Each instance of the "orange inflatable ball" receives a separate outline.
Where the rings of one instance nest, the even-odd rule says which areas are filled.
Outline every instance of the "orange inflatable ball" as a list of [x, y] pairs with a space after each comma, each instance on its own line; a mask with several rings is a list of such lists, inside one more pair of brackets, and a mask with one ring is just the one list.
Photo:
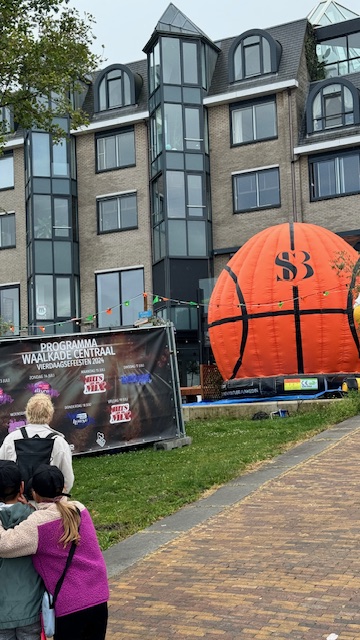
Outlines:
[[342, 238], [322, 227], [305, 223], [286, 223], [268, 228], [254, 236], [237, 252], [220, 274], [209, 302], [208, 323], [211, 344], [218, 368], [225, 380], [301, 374], [317, 374], [348, 373], [360, 371], [360, 345], [355, 323], [353, 305], [359, 291], [359, 254]]

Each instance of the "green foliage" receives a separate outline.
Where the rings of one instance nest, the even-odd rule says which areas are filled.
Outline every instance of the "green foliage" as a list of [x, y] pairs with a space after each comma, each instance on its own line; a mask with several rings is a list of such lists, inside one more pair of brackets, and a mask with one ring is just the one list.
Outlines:
[[10, 331], [12, 325], [4, 320], [0, 315], [0, 336], [3, 336]]
[[[64, 134], [54, 122], [54, 117], [70, 114], [72, 127], [77, 127], [87, 122], [85, 113], [74, 107], [68, 93], [74, 90], [80, 90], [87, 77], [96, 67], [98, 60], [89, 50], [94, 39], [91, 29], [93, 20], [90, 14], [85, 14], [82, 19], [77, 10], [68, 6], [68, 0], [0, 0], [0, 106], [12, 108], [14, 121], [25, 129], [35, 127], [52, 132], [58, 137]], [[0, 136], [0, 149], [4, 143], [4, 132]]]
[[311, 81], [315, 81], [325, 79], [325, 74], [324, 63], [319, 61], [316, 52], [316, 41], [314, 29], [309, 23], [305, 39], [305, 52], [309, 76]]
[[214, 420], [194, 421], [187, 423], [186, 432], [193, 440], [191, 446], [166, 452], [148, 448], [111, 455], [74, 459], [74, 466], [76, 482], [73, 495], [88, 507], [94, 520], [101, 546], [104, 549], [151, 524], [160, 518], [173, 513], [181, 507], [198, 499], [205, 491], [213, 489], [239, 475], [264, 460], [269, 459], [287, 449], [296, 442], [306, 439], [326, 428], [360, 412], [360, 393], [351, 393], [346, 399], [319, 403], [316, 409], [309, 410], [307, 404], [302, 405], [298, 413], [289, 417], [270, 420], [229, 419], [221, 418]]

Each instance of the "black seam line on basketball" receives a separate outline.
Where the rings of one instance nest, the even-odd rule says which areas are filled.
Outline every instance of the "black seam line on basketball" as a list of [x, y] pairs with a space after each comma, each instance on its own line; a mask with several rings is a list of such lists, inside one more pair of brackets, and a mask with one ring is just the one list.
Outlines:
[[[218, 320], [208, 324], [207, 328], [209, 329], [220, 325], [244, 320], [245, 319], [253, 319], [269, 317], [284, 316], [294, 315], [294, 310], [293, 309], [289, 310], [281, 310], [270, 312], [266, 312], [243, 315], [225, 318]], [[347, 315], [348, 313], [347, 309], [335, 308], [329, 308], [325, 309], [312, 309], [300, 310], [299, 313], [300, 316], [309, 315], [313, 315], [320, 314], [318, 315], [340, 314]]]
[[296, 348], [297, 354], [298, 368], [297, 370], [299, 374], [304, 373], [304, 363], [302, 342], [301, 325], [300, 321], [301, 317], [299, 302], [299, 291], [297, 286], [294, 286], [293, 289], [294, 316], [295, 324]]
[[360, 358], [360, 344], [358, 335], [356, 329], [354, 319], [354, 315], [352, 297], [352, 293], [355, 286], [355, 282], [360, 268], [360, 257], [356, 263], [353, 270], [350, 285], [348, 290], [347, 303], [347, 311], [349, 327], [357, 349]]
[[248, 325], [246, 305], [242, 292], [238, 283], [237, 275], [231, 270], [231, 268], [226, 264], [225, 269], [229, 274], [235, 284], [236, 291], [239, 302], [245, 310], [246, 316], [244, 319], [244, 322], [242, 336], [239, 353], [239, 357], [234, 367], [232, 375], [230, 379], [235, 378], [236, 374], [241, 366], [245, 348], [247, 340], [249, 327]]
[[294, 229], [294, 225], [291, 221], [291, 223], [289, 223], [290, 231], [290, 248], [293, 252], [295, 250], [295, 246]]

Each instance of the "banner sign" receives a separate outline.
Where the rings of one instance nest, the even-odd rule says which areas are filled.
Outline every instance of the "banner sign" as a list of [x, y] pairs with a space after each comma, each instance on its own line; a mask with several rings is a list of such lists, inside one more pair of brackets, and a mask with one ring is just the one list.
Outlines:
[[64, 434], [74, 454], [113, 449], [175, 437], [183, 434], [184, 430], [182, 418], [179, 385], [175, 373], [177, 367], [174, 354], [172, 326], [105, 332], [74, 334], [63, 336], [26, 338], [0, 342], [0, 444], [9, 431], [26, 424], [25, 407], [29, 398], [35, 393], [43, 392], [51, 396], [55, 409], [54, 417], [50, 426]]

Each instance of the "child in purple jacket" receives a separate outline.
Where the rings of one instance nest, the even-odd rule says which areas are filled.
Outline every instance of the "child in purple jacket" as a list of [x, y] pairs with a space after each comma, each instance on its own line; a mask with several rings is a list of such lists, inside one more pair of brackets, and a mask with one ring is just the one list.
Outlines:
[[81, 503], [70, 501], [63, 495], [64, 476], [56, 466], [41, 465], [34, 474], [32, 481], [33, 496], [38, 509], [14, 529], [4, 530], [0, 523], [0, 557], [10, 558], [32, 555], [35, 568], [42, 578], [48, 591], [53, 594], [57, 583], [64, 569], [72, 541], [76, 543], [75, 552], [67, 571], [55, 604], [55, 631], [54, 640], [105, 640], [108, 613], [107, 604], [109, 593], [105, 562], [97, 540], [95, 529], [88, 511]]

